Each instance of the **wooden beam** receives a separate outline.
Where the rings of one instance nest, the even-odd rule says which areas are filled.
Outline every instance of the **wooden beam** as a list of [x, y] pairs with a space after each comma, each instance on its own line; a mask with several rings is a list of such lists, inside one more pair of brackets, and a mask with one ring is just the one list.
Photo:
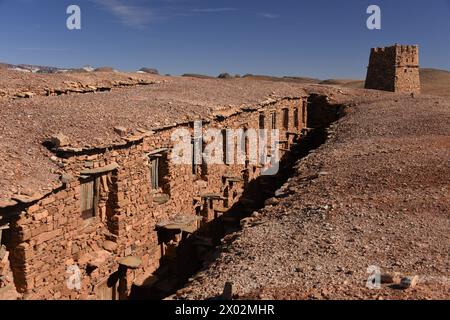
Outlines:
[[150, 152], [145, 155], [150, 156], [163, 156], [159, 154], [169, 151], [169, 149], [167, 148], [159, 148], [161, 149], [157, 149]]
[[119, 165], [115, 162], [112, 163], [103, 167], [91, 169], [84, 170], [79, 173], [82, 175], [94, 175], [98, 174], [107, 173], [115, 170], [119, 168]]

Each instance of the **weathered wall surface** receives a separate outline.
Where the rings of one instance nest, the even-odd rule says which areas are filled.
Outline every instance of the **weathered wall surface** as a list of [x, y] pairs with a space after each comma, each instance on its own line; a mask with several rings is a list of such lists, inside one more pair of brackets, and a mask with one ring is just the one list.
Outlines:
[[[212, 220], [238, 200], [245, 186], [260, 174], [261, 167], [249, 163], [199, 165], [195, 175], [191, 164], [175, 164], [170, 160], [171, 136], [176, 129], [186, 129], [193, 135], [193, 127], [187, 123], [176, 127], [159, 131], [123, 146], [100, 151], [93, 151], [88, 155], [62, 156], [56, 160], [66, 173], [64, 187], [34, 204], [22, 207], [10, 221], [10, 235], [8, 245], [10, 276], [13, 275], [16, 290], [26, 299], [113, 299], [126, 298], [132, 283], [140, 284], [159, 267], [161, 257], [177, 244], [176, 240], [162, 243], [155, 228], [158, 222], [172, 219], [180, 214], [201, 216], [203, 220], [198, 222], [196, 228]], [[281, 155], [288, 150], [296, 134], [306, 127], [306, 98], [288, 98], [270, 104], [262, 109], [250, 109], [203, 124], [203, 129], [271, 128], [273, 122], [280, 131]], [[87, 180], [94, 181], [97, 189], [96, 204], [92, 216], [82, 213], [83, 183]], [[156, 151], [159, 158], [160, 179], [158, 188], [152, 188], [148, 154]], [[81, 288], [71, 289], [67, 282], [71, 265], [81, 270]], [[135, 257], [140, 261], [139, 265], [124, 271], [119, 263], [123, 257]], [[271, 116], [276, 113], [275, 122]]]
[[419, 58], [419, 50], [417, 46], [406, 46], [396, 45], [391, 47], [379, 48], [373, 48], [371, 51], [365, 86], [366, 89], [372, 89], [396, 92], [420, 93]]

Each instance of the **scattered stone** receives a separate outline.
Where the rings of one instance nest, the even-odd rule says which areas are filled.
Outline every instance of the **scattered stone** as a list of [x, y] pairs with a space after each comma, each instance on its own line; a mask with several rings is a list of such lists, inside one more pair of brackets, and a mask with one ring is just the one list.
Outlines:
[[273, 206], [279, 203], [279, 199], [275, 198], [271, 198], [267, 200], [266, 200], [264, 204], [265, 206], [269, 206], [271, 205]]
[[240, 224], [242, 228], [248, 227], [254, 220], [252, 217], [247, 217], [249, 218], [245, 218], [240, 221]]
[[275, 197], [279, 199], [280, 198], [284, 198], [288, 196], [288, 192], [287, 194], [286, 190], [282, 189], [280, 189], [275, 192]]
[[102, 247], [107, 251], [112, 252], [116, 252], [117, 248], [118, 248], [118, 244], [114, 242], [107, 240], [105, 242], [104, 240]]
[[128, 129], [126, 127], [118, 126], [116, 127], [114, 127], [114, 131], [118, 134], [119, 134], [119, 136], [123, 137], [127, 136], [128, 132]]
[[64, 184], [69, 184], [72, 180], [73, 182], [73, 176], [72, 176], [68, 174], [62, 174], [60, 177], [61, 182]]
[[31, 92], [20, 92], [22, 93], [17, 93], [16, 92], [15, 97], [20, 98], [31, 98], [35, 96], [35, 93]]
[[68, 137], [65, 135], [61, 133], [55, 135], [50, 138], [50, 143], [57, 148], [65, 147], [70, 145], [70, 141]]

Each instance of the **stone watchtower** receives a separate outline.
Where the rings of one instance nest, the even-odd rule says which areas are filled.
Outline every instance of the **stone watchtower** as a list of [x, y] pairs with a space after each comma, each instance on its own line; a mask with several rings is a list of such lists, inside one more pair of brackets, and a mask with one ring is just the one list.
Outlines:
[[381, 48], [372, 48], [370, 58], [368, 70], [365, 84], [365, 88], [395, 92], [416, 93], [420, 93], [419, 57], [419, 50], [418, 46], [406, 45], [397, 45]]

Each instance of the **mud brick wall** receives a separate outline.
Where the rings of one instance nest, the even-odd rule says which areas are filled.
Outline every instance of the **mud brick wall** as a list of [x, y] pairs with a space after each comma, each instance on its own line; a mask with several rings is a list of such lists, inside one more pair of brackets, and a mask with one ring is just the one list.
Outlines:
[[[116, 299], [124, 296], [119, 287], [120, 277], [119, 259], [135, 255], [143, 262], [138, 268], [127, 274], [127, 290], [132, 283], [139, 284], [156, 270], [167, 247], [159, 242], [155, 227], [158, 222], [173, 218], [179, 214], [204, 214], [206, 200], [201, 198], [201, 194], [212, 193], [228, 197], [213, 202], [212, 208], [230, 207], [237, 200], [245, 184], [258, 176], [260, 169], [249, 164], [234, 164], [230, 165], [214, 164], [201, 166], [202, 174], [193, 174], [192, 164], [176, 164], [170, 161], [171, 137], [175, 129], [186, 129], [193, 136], [192, 124], [182, 124], [174, 128], [159, 130], [152, 134], [124, 145], [104, 150], [93, 150], [87, 155], [65, 155], [56, 160], [66, 173], [63, 187], [44, 198], [20, 209], [10, 221], [9, 266], [13, 276], [16, 290], [26, 299]], [[260, 128], [260, 114], [264, 114], [264, 128], [271, 129], [271, 113], [276, 113], [276, 125], [280, 132], [280, 139], [287, 142], [281, 148], [289, 148], [291, 136], [287, 132], [302, 132], [306, 99], [284, 99], [260, 109], [256, 108], [242, 111], [230, 116], [203, 123], [203, 130], [210, 128], [225, 129]], [[87, 172], [108, 167], [111, 169], [91, 176], [98, 184], [98, 198], [95, 213], [91, 218], [81, 214], [82, 188]], [[148, 154], [160, 149], [167, 149], [167, 153], [160, 160], [160, 169], [163, 174], [158, 190], [152, 188]], [[73, 290], [67, 286], [67, 271], [69, 266], [76, 266], [81, 272], [81, 289]], [[223, 176], [241, 177], [246, 181], [229, 183]], [[206, 211], [205, 222], [215, 218]], [[288, 113], [288, 127], [283, 115]]]
[[395, 46], [383, 48], [373, 48], [371, 51], [368, 70], [366, 79], [365, 88], [395, 92], [420, 93], [419, 57], [419, 50], [417, 46], [407, 46], [395, 45]]

